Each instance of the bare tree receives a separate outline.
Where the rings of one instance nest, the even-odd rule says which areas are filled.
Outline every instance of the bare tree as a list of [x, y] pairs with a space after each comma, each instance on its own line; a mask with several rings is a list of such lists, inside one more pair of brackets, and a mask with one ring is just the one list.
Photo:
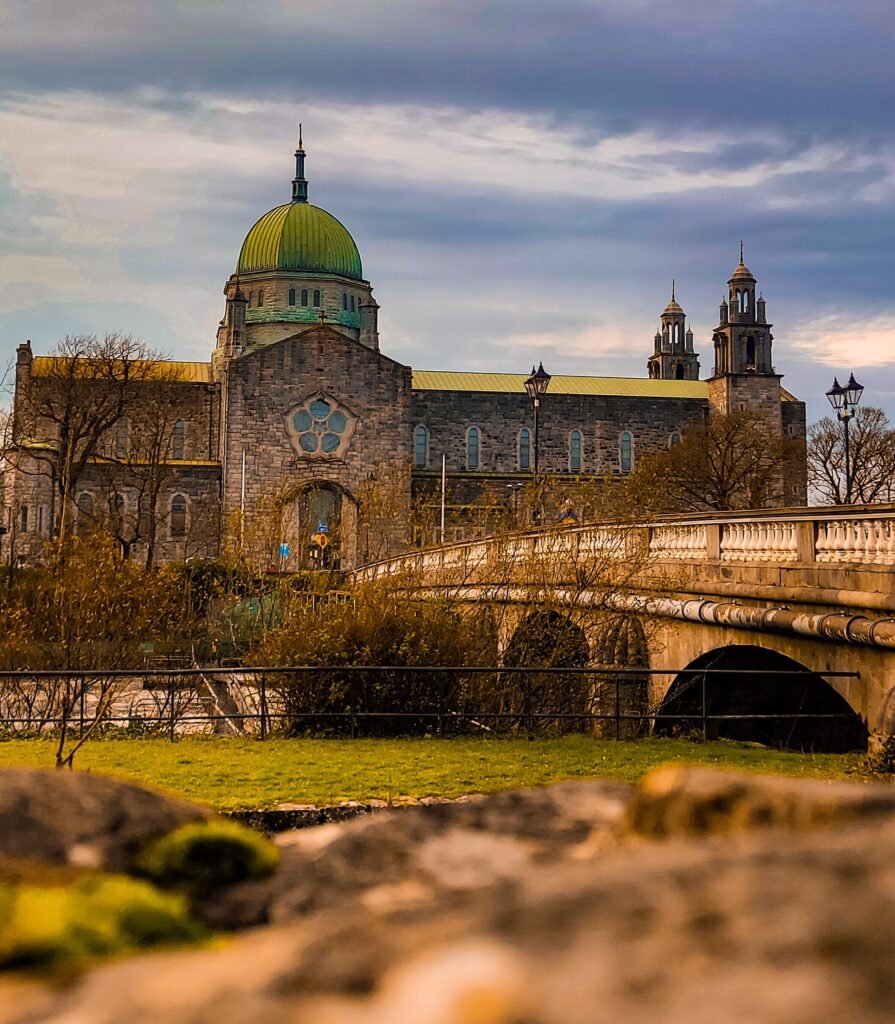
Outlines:
[[[885, 413], [876, 406], [858, 407], [857, 415], [850, 425], [849, 447], [851, 484], [850, 493], [851, 500], [861, 503], [869, 503], [892, 500], [895, 469], [895, 434]], [[844, 429], [842, 425], [828, 416], [809, 426], [807, 448], [809, 484], [813, 496], [824, 504], [841, 504], [846, 502], [845, 455]]]
[[725, 510], [761, 507], [779, 502], [783, 495], [783, 466], [793, 458], [796, 439], [783, 439], [771, 429], [760, 414], [745, 409], [726, 415], [713, 415], [703, 424], [689, 430], [681, 443], [657, 455], [643, 456], [629, 485], [636, 502], [646, 508], [684, 511]]
[[[143, 385], [157, 373], [161, 356], [133, 336], [110, 332], [102, 338], [92, 335], [68, 336], [60, 342], [51, 356], [40, 359], [40, 372], [33, 375], [29, 386], [19, 390], [14, 411], [13, 444], [18, 451], [26, 452], [37, 471], [51, 477], [58, 498], [54, 528], [56, 535], [63, 535], [69, 530], [76, 491], [88, 465], [98, 457], [112, 430], [123, 421], [138, 397]], [[17, 469], [26, 472], [24, 460], [19, 459]]]
[[145, 566], [150, 569], [155, 564], [159, 534], [167, 519], [161, 505], [162, 493], [171, 482], [175, 472], [174, 459], [183, 458], [183, 401], [177, 386], [185, 380], [178, 364], [166, 364], [156, 361], [149, 379], [144, 379], [138, 393], [126, 408], [126, 418], [118, 422], [120, 436], [111, 446], [107, 457], [110, 463], [119, 468], [105, 480], [105, 498], [101, 510], [106, 526], [121, 546], [123, 554], [128, 558], [135, 544], [142, 543], [146, 546]]

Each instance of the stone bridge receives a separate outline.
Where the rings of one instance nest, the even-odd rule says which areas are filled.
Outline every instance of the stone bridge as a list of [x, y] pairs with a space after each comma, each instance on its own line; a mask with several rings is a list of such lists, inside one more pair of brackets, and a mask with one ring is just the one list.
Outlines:
[[851, 740], [823, 738], [825, 714], [851, 709], [860, 732], [882, 737], [895, 732], [895, 504], [693, 515], [635, 524], [603, 524], [556, 527], [431, 548], [364, 566], [354, 572], [357, 581], [388, 578], [418, 598], [443, 597], [500, 611], [493, 622], [500, 654], [523, 629], [541, 631], [560, 615], [578, 626], [590, 664], [648, 668], [649, 706], [678, 702], [677, 711], [687, 706], [686, 690], [700, 668], [752, 670], [750, 677], [711, 678], [709, 700], [715, 713], [734, 711], [763, 714], [800, 712], [818, 714], [818, 747], [851, 744]]

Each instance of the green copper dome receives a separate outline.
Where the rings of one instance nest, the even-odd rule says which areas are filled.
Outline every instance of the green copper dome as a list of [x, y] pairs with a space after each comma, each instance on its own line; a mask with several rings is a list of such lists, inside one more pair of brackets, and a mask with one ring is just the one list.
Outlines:
[[345, 227], [329, 213], [304, 201], [298, 200], [273, 209], [259, 219], [246, 236], [239, 255], [237, 274], [270, 271], [284, 271], [330, 273], [359, 280], [363, 279], [361, 259], [355, 242]]

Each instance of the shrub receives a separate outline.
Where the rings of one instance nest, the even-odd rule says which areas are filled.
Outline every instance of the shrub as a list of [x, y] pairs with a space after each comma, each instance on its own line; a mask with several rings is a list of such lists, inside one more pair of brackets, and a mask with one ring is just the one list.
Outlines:
[[273, 872], [279, 861], [278, 849], [262, 836], [234, 822], [215, 820], [207, 822], [187, 824], [151, 843], [138, 859], [138, 868], [162, 887], [183, 887], [194, 892], [203, 893], [222, 886], [249, 879], [263, 877]]
[[860, 774], [895, 776], [895, 735], [889, 735], [877, 750], [866, 755], [859, 764], [857, 769]]

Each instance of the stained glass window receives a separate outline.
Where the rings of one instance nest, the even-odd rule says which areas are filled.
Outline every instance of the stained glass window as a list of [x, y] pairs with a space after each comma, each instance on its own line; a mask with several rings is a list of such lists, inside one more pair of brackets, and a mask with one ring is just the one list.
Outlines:
[[171, 505], [170, 532], [172, 538], [177, 538], [185, 536], [186, 532], [186, 522], [187, 504], [184, 495], [176, 495], [172, 498]]
[[621, 472], [626, 473], [631, 472], [632, 468], [632, 436], [629, 431], [624, 431], [620, 434], [619, 441], [619, 463]]
[[466, 460], [467, 469], [474, 470], [479, 468], [480, 458], [480, 435], [479, 430], [476, 426], [472, 426], [467, 429]]
[[527, 471], [531, 469], [531, 433], [526, 427], [519, 431], [518, 446], [518, 468], [522, 471]]
[[428, 429], [423, 425], [418, 425], [414, 428], [413, 437], [413, 464], [415, 468], [426, 468], [428, 461]]
[[569, 438], [569, 468], [571, 472], [580, 472], [582, 464], [582, 439], [580, 431], [571, 431]]
[[183, 460], [185, 457], [185, 421], [179, 419], [174, 426], [172, 441], [172, 458], [176, 460]]

